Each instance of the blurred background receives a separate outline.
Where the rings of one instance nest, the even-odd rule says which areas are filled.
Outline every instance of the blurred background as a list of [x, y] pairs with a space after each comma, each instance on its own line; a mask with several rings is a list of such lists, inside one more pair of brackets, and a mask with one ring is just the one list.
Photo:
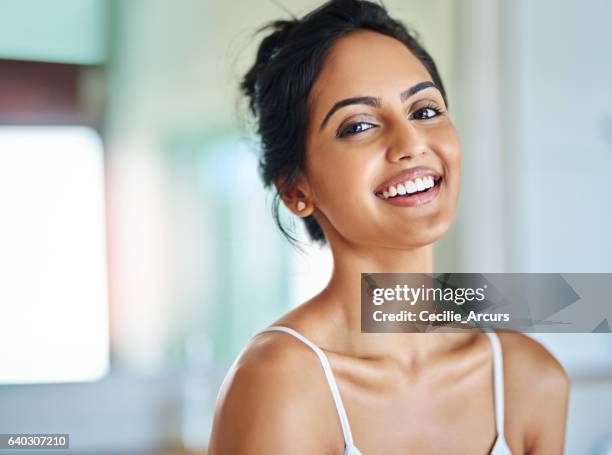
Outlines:
[[[270, 215], [271, 196], [262, 189], [256, 170], [257, 149], [237, 93], [238, 80], [255, 57], [254, 30], [268, 20], [306, 13], [321, 2], [308, 0], [53, 0], [0, 0], [0, 433], [69, 433], [72, 454], [205, 453], [217, 390], [229, 366], [251, 336], [324, 286], [331, 269], [329, 250], [311, 248], [304, 255], [291, 248], [277, 230]], [[390, 13], [416, 29], [436, 61], [448, 91], [450, 113], [460, 132], [464, 157], [459, 213], [451, 232], [436, 246], [436, 272], [612, 272], [612, 88], [612, 3], [605, 0], [428, 0], [385, 0]], [[572, 379], [566, 454], [612, 454], [612, 338], [607, 334], [534, 334], [562, 362]], [[282, 216], [304, 238], [300, 225], [285, 211]]]

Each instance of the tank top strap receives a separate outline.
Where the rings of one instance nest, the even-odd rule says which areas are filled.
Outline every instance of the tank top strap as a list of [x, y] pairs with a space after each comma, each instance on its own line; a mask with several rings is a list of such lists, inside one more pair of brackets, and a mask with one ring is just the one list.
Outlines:
[[488, 336], [492, 345], [493, 361], [494, 389], [495, 412], [496, 420], [496, 427], [499, 438], [504, 439], [504, 390], [503, 361], [501, 345], [498, 335], [493, 331], [491, 332], [485, 332]]
[[333, 373], [331, 366], [327, 357], [323, 351], [315, 344], [294, 329], [283, 326], [271, 326], [259, 332], [281, 331], [290, 334], [304, 343], [314, 351], [318, 357], [323, 368], [328, 384], [330, 388], [342, 428], [345, 443], [346, 447], [353, 447], [353, 440], [347, 416]]

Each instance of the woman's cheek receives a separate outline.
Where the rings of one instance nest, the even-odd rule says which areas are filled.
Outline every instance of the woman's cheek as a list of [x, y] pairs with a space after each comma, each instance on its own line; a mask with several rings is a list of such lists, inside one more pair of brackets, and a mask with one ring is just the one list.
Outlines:
[[359, 220], [365, 208], [363, 195], [370, 185], [363, 181], [367, 173], [365, 165], [355, 152], [351, 154], [352, 150], [334, 150], [334, 156], [328, 156], [316, 162], [312, 162], [310, 177], [314, 177], [311, 182], [317, 200], [316, 204], [322, 213], [337, 230], [346, 234], [346, 230], [354, 228], [355, 223]]
[[441, 132], [438, 143], [442, 156], [446, 163], [445, 164], [457, 165], [460, 163], [461, 155], [461, 147], [457, 131], [452, 123], [449, 122], [447, 126]]
[[439, 144], [439, 151], [445, 170], [447, 183], [447, 187], [450, 191], [449, 194], [451, 206], [451, 213], [455, 212], [459, 197], [461, 176], [461, 146], [458, 134], [453, 125], [449, 122], [449, 127], [447, 128], [443, 137]]
[[324, 211], [338, 199], [343, 193], [349, 191], [346, 186], [348, 182], [348, 173], [345, 167], [341, 166], [341, 162], [333, 157], [329, 155], [324, 159], [316, 159], [312, 161], [309, 173], [311, 180], [312, 189], [316, 200], [315, 203]]

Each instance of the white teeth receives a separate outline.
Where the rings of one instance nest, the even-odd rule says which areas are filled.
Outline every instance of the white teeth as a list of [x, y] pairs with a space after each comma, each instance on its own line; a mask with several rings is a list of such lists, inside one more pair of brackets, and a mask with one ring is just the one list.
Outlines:
[[416, 192], [425, 190], [433, 187], [436, 183], [433, 176], [424, 176], [426, 177], [417, 178], [413, 180], [408, 180], [404, 182], [394, 186], [389, 186], [388, 190], [383, 190], [382, 195], [385, 199], [399, 195], [411, 194]]
[[418, 189], [416, 185], [413, 181], [409, 180], [404, 183], [404, 184], [408, 193], [410, 194], [415, 192], [419, 190]]

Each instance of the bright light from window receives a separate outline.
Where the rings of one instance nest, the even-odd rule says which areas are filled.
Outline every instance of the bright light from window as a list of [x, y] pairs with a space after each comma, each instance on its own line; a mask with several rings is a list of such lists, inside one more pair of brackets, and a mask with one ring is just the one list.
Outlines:
[[0, 127], [0, 383], [35, 383], [87, 381], [98, 379], [108, 371], [108, 327], [103, 150], [100, 138], [93, 129], [81, 127]]

